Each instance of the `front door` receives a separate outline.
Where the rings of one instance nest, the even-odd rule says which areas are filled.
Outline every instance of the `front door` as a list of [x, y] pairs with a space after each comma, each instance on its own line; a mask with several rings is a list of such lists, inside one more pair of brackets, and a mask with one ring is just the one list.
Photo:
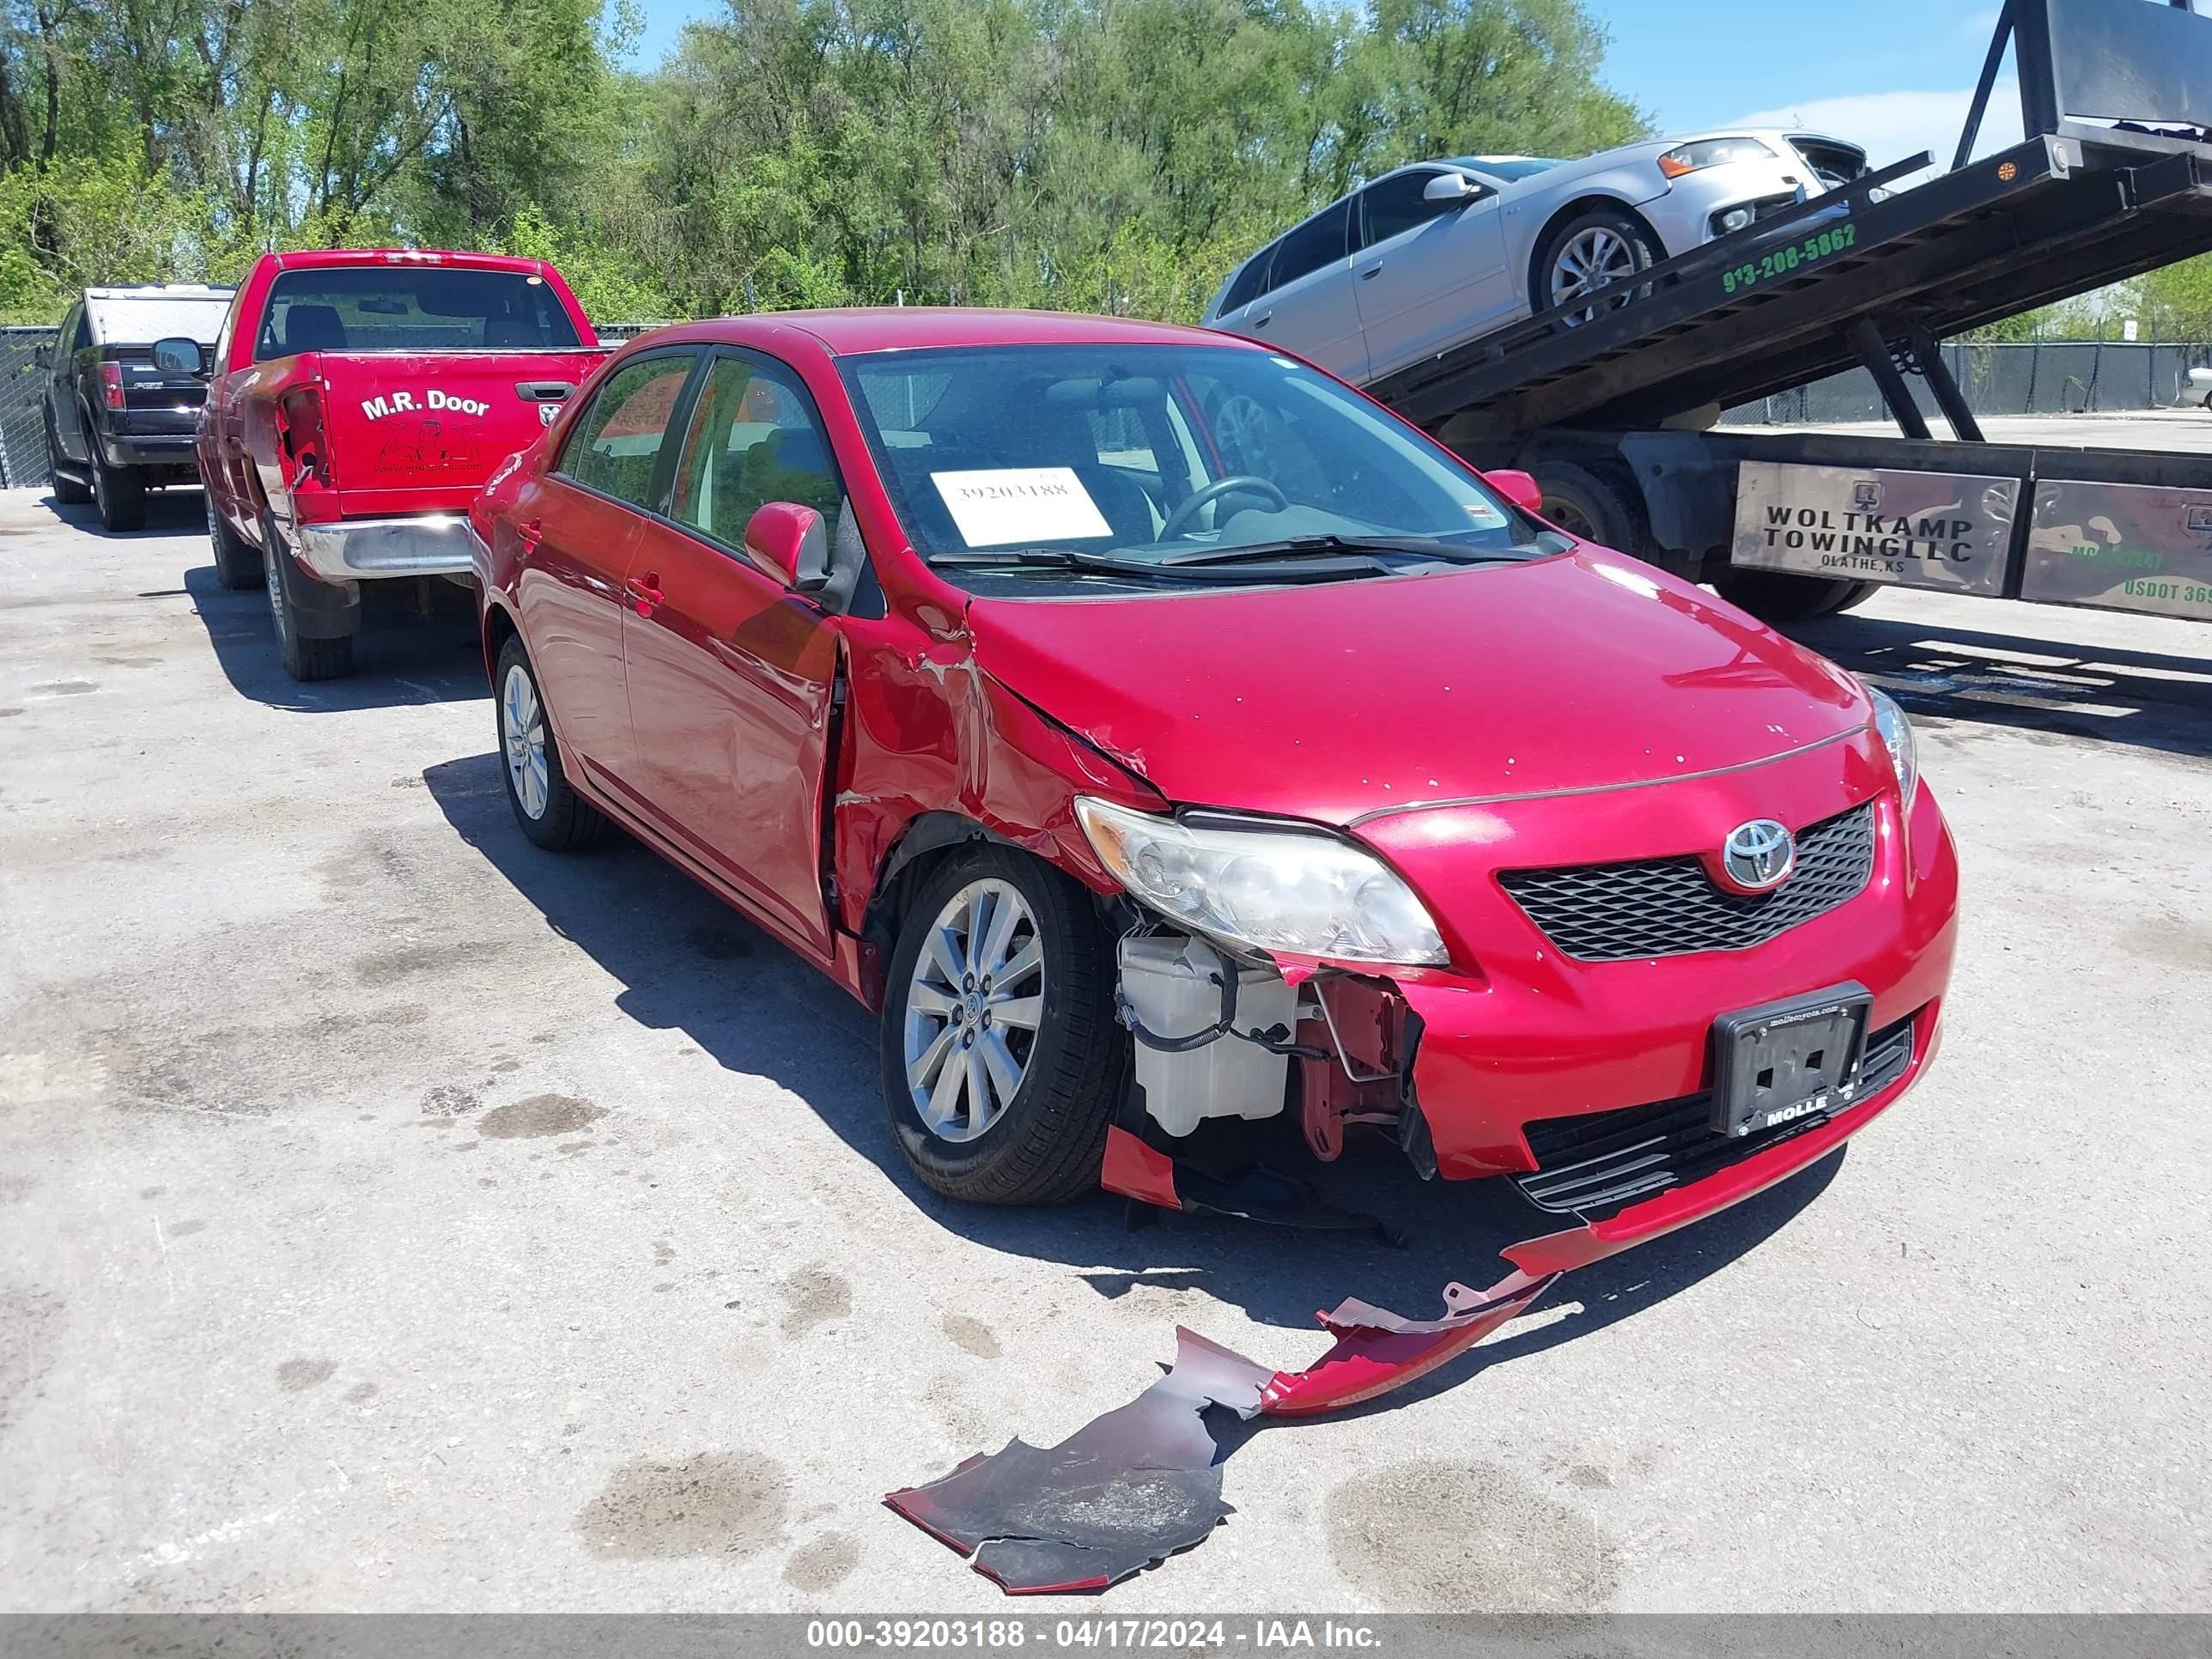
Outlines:
[[566, 758], [580, 762], [605, 784], [632, 781], [636, 757], [624, 679], [622, 630], [632, 558], [645, 517], [660, 497], [673, 447], [668, 431], [697, 352], [681, 349], [632, 358], [600, 385], [567, 434], [556, 465], [519, 492], [510, 521], [524, 544], [516, 590], [520, 626]]
[[844, 497], [816, 410], [793, 371], [765, 357], [726, 349], [714, 356], [702, 377], [670, 493], [667, 518], [646, 522], [631, 560], [632, 586], [641, 597], [623, 616], [623, 644], [641, 790], [664, 832], [798, 946], [826, 959], [831, 939], [822, 860], [830, 717], [839, 645], [836, 621], [744, 553], [746, 521], [767, 501], [792, 501], [817, 509], [834, 532]]
[[1353, 228], [1361, 248], [1351, 261], [1352, 282], [1371, 374], [1379, 377], [1463, 340], [1477, 337], [1514, 316], [1520, 305], [1506, 259], [1498, 194], [1486, 188], [1474, 199], [1437, 203], [1426, 200], [1423, 190], [1438, 171], [1395, 173], [1360, 193], [1360, 222]]

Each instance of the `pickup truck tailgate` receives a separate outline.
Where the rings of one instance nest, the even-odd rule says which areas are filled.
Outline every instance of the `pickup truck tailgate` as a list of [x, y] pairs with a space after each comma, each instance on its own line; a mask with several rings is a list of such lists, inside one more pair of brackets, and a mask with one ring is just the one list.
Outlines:
[[344, 517], [462, 510], [502, 459], [532, 443], [605, 354], [605, 349], [496, 353], [319, 353], [313, 363], [322, 386], [340, 513]]

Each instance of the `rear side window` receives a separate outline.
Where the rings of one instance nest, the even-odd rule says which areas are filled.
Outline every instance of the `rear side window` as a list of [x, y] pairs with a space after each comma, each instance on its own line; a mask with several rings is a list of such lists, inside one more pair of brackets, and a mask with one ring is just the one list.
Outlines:
[[1223, 300], [1219, 311], [1224, 314], [1247, 305], [1266, 290], [1268, 272], [1276, 248], [1271, 245], [1250, 259], [1240, 269]]
[[1287, 234], [1278, 245], [1269, 289], [1278, 289], [1332, 263], [1346, 258], [1350, 250], [1347, 239], [1350, 199], [1338, 203]]
[[283, 271], [270, 287], [253, 356], [261, 362], [307, 351], [413, 351], [574, 349], [581, 343], [572, 319], [542, 276], [520, 272], [439, 267], [377, 266]]
[[714, 359], [703, 384], [691, 428], [678, 471], [672, 515], [730, 549], [742, 548], [746, 525], [755, 511], [769, 501], [789, 501], [812, 507], [834, 526], [844, 499], [833, 459], [810, 400], [792, 374], [744, 356], [723, 356]]
[[580, 484], [649, 511], [654, 507], [653, 482], [676, 403], [695, 361], [691, 353], [642, 357], [616, 370], [597, 392], [566, 441], [558, 471]]

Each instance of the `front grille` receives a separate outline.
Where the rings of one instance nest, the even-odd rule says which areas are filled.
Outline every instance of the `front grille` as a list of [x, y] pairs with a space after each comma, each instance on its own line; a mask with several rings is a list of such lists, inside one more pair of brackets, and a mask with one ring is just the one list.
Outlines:
[[1773, 892], [1752, 897], [1728, 893], [1714, 885], [1699, 859], [1690, 855], [1621, 863], [1500, 872], [1499, 883], [1560, 951], [1580, 961], [1603, 962], [1752, 948], [1841, 905], [1863, 891], [1872, 874], [1875, 844], [1874, 806], [1869, 803], [1798, 831], [1796, 865], [1789, 878]]
[[[1669, 1187], [1697, 1181], [1751, 1155], [1827, 1121], [1831, 1114], [1818, 1114], [1735, 1139], [1711, 1130], [1711, 1093], [1705, 1091], [1680, 1098], [1601, 1113], [1535, 1121], [1523, 1127], [1537, 1170], [1514, 1178], [1525, 1197], [1542, 1210], [1599, 1218]], [[1901, 1077], [1913, 1057], [1913, 1016], [1870, 1036], [1854, 1095], [1863, 1100]]]

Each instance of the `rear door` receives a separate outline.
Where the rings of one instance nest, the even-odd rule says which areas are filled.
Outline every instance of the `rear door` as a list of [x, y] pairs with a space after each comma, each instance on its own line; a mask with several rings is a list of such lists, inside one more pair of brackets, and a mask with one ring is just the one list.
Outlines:
[[819, 958], [830, 954], [830, 929], [821, 861], [829, 721], [838, 648], [836, 622], [744, 552], [744, 529], [754, 510], [771, 501], [812, 507], [834, 532], [845, 497], [817, 412], [795, 371], [769, 356], [724, 347], [708, 363], [670, 490], [666, 517], [644, 525], [630, 566], [641, 599], [622, 618], [630, 706], [637, 746], [638, 785], [655, 819], [682, 851], [735, 890], [781, 933]]
[[515, 587], [521, 629], [560, 741], [571, 761], [580, 759], [598, 781], [627, 795], [637, 769], [623, 661], [622, 621], [629, 599], [624, 588], [641, 525], [664, 489], [672, 449], [668, 430], [698, 355], [693, 348], [672, 348], [629, 358], [601, 384], [567, 433], [553, 465], [520, 490], [511, 520], [525, 546]]
[[1391, 175], [1360, 192], [1353, 230], [1358, 250], [1350, 264], [1370, 375], [1381, 376], [1463, 339], [1478, 337], [1513, 317], [1520, 306], [1507, 265], [1498, 193], [1484, 185], [1478, 198], [1439, 203], [1425, 200], [1424, 190], [1446, 169], [1416, 169]]
[[1368, 364], [1358, 308], [1351, 291], [1349, 249], [1350, 198], [1332, 205], [1285, 235], [1277, 245], [1267, 290], [1247, 305], [1234, 331], [1255, 339], [1278, 343], [1348, 380], [1366, 379]]

